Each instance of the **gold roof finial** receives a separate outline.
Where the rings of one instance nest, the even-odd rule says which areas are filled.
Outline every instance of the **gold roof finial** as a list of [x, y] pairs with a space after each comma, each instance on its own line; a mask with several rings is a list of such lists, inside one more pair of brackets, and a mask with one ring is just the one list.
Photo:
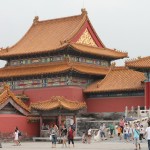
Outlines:
[[37, 24], [39, 20], [39, 18], [40, 17], [36, 16], [35, 17], [33, 20], [33, 24]]

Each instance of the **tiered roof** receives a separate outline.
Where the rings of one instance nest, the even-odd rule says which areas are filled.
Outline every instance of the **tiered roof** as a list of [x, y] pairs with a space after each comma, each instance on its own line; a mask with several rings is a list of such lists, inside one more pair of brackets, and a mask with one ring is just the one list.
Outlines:
[[65, 72], [70, 70], [77, 72], [84, 73], [82, 74], [87, 74], [87, 73], [91, 75], [106, 75], [108, 72], [108, 68], [102, 67], [100, 67], [96, 65], [85, 64], [76, 62], [70, 62], [65, 61], [61, 62], [57, 62], [42, 64], [35, 64], [20, 66], [10, 66], [3, 68], [0, 69], [0, 78], [18, 77], [26, 76], [37, 75], [48, 74], [52, 74], [56, 73]]
[[136, 71], [131, 70], [124, 67], [116, 67], [113, 69], [111, 69], [104, 79], [94, 83], [88, 87], [83, 91], [86, 93], [101, 93], [106, 92], [123, 91], [130, 91], [143, 90], [144, 88], [142, 84], [140, 83], [146, 79], [143, 73]]
[[89, 54], [93, 54], [97, 56], [101, 56], [114, 59], [118, 59], [127, 57], [129, 55], [125, 52], [122, 52], [115, 50], [110, 49], [105, 47], [103, 48], [96, 47], [84, 45], [82, 44], [73, 43], [69, 45], [74, 49], [74, 50], [85, 53]]
[[4, 89], [0, 96], [0, 107], [2, 107], [2, 108], [8, 104], [9, 103], [11, 103], [16, 109], [17, 107], [15, 106], [18, 106], [22, 108], [24, 110], [26, 111], [22, 111], [19, 109], [17, 110], [22, 112], [21, 113], [25, 114], [26, 116], [30, 111], [29, 107], [18, 98], [17, 98], [13, 92], [12, 93], [8, 85], [6, 85], [5, 84]]
[[[12, 57], [24, 55], [30, 55], [42, 53], [53, 52], [51, 51], [61, 50], [70, 46], [79, 51], [95, 55], [109, 57], [116, 59], [127, 57], [127, 53], [117, 51], [106, 48], [102, 42], [97, 35], [88, 18], [87, 14], [85, 10], [82, 10], [82, 14], [80, 15], [62, 18], [49, 20], [41, 21], [38, 20], [38, 17], [35, 18], [33, 23], [28, 32], [24, 35], [20, 41], [19, 41], [13, 46], [9, 48], [9, 47], [5, 49], [1, 48], [0, 53], [0, 58], [3, 59], [7, 59], [10, 57]], [[83, 30], [88, 23], [88, 27], [89, 26], [101, 47], [99, 46], [98, 45], [96, 49], [94, 46], [89, 47], [87, 46], [75, 44], [73, 43], [76, 43], [75, 39]]]
[[84, 108], [86, 108], [87, 107], [85, 102], [73, 101], [69, 100], [62, 96], [54, 96], [50, 98], [50, 100], [38, 102], [36, 103], [31, 103], [31, 109], [42, 110], [54, 110], [52, 109], [62, 108], [73, 111], [74, 110], [78, 110]]
[[130, 68], [137, 69], [146, 69], [150, 70], [150, 56], [146, 56], [148, 57], [142, 57], [144, 58], [139, 57], [138, 59], [130, 60], [126, 61], [125, 64], [127, 66]]

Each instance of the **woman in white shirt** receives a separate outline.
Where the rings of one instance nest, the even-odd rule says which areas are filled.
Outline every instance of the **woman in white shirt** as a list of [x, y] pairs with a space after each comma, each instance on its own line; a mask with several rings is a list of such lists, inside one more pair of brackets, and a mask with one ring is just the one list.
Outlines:
[[18, 146], [19, 146], [19, 142], [18, 139], [19, 141], [18, 135], [18, 131], [19, 130], [15, 129], [14, 136], [14, 143]]

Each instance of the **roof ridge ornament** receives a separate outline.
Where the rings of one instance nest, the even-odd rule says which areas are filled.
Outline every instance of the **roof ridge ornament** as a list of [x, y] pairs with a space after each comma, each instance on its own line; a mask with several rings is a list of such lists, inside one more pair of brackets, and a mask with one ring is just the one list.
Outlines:
[[81, 9], [82, 15], [87, 15], [87, 12], [85, 8], [83, 8]]
[[10, 90], [10, 86], [6, 83], [2, 84], [4, 85], [4, 90], [8, 90], [6, 91]]
[[116, 66], [116, 62], [112, 62], [111, 64], [111, 68], [114, 69]]
[[36, 25], [39, 21], [39, 17], [38, 16], [34, 16], [36, 17], [33, 19], [33, 24]]

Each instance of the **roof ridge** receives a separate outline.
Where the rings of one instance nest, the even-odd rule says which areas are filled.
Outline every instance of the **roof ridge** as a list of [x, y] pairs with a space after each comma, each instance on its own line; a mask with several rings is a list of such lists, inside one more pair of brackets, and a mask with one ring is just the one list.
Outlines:
[[124, 62], [126, 63], [133, 62], [136, 62], [140, 60], [144, 60], [150, 58], [150, 56], [145, 56], [147, 57], [140, 57], [128, 59]]
[[[102, 80], [97, 83], [97, 88], [101, 87], [100, 86], [109, 75], [111, 73], [112, 69], [111, 67], [108, 72], [104, 78]], [[100, 82], [100, 83], [99, 84], [99, 82]]]
[[76, 15], [64, 17], [55, 18], [51, 19], [43, 20], [39, 21], [39, 19], [37, 22], [38, 24], [43, 23], [47, 23], [48, 21], [48, 23], [52, 21], [52, 22], [55, 21], [61, 21], [68, 20], [72, 18], [73, 20], [73, 18], [77, 18], [82, 16], [82, 14], [78, 15]]

